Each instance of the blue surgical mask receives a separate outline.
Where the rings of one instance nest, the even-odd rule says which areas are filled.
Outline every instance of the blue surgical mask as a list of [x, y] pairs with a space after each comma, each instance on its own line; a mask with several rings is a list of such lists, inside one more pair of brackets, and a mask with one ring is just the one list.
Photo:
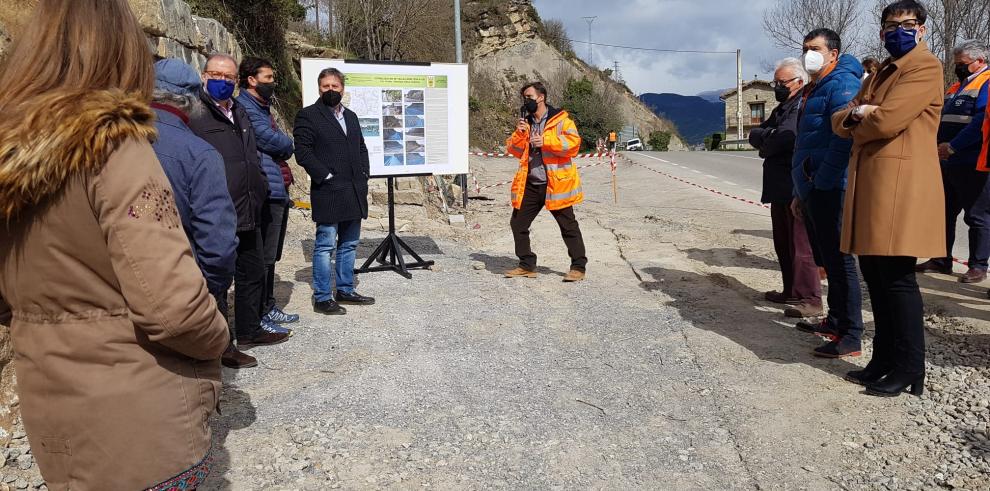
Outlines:
[[226, 101], [232, 97], [235, 87], [234, 83], [227, 80], [219, 79], [209, 79], [207, 82], [207, 91], [214, 100], [219, 101]]
[[908, 53], [917, 46], [917, 29], [908, 30], [898, 26], [896, 30], [889, 32], [884, 35], [885, 45], [886, 50], [896, 59]]

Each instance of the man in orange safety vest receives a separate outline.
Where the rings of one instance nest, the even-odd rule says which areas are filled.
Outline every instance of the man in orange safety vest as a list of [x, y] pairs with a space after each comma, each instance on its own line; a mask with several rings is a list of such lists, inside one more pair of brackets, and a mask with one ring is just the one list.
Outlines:
[[508, 152], [519, 159], [519, 166], [511, 187], [511, 201], [514, 208], [510, 224], [513, 233], [516, 254], [519, 258], [519, 266], [505, 273], [505, 277], [536, 277], [537, 256], [530, 247], [530, 225], [545, 205], [557, 222], [571, 260], [570, 270], [564, 277], [565, 283], [584, 280], [587, 261], [584, 244], [579, 225], [572, 206], [584, 201], [579, 173], [572, 159], [579, 151], [581, 140], [576, 127], [566, 111], [549, 106], [546, 102], [547, 90], [541, 82], [533, 82], [525, 85], [520, 91], [524, 103], [516, 129], [507, 141]]

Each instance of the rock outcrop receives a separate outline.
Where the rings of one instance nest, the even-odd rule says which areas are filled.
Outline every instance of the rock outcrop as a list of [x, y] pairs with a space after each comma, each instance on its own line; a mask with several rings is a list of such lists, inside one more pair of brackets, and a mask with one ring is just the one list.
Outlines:
[[576, 58], [560, 52], [543, 39], [541, 22], [530, 0], [514, 0], [500, 2], [491, 0], [477, 0], [466, 3], [465, 20], [472, 27], [466, 36], [469, 60], [475, 70], [483, 70], [490, 76], [496, 79], [508, 96], [514, 96], [514, 91], [523, 81], [535, 79], [550, 82], [564, 78], [586, 78], [604, 83], [618, 95], [616, 104], [622, 113], [626, 124], [635, 126], [641, 134], [646, 135], [653, 131], [669, 131], [674, 133], [669, 146], [670, 150], [687, 150], [686, 145], [676, 133], [676, 129], [672, 122], [657, 116], [623, 85], [604, 79], [599, 71]]

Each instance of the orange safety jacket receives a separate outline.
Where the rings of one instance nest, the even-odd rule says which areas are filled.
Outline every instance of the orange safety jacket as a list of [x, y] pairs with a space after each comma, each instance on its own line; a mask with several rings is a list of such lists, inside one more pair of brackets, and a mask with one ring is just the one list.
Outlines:
[[[976, 167], [978, 171], [990, 172], [990, 165], [988, 165], [988, 150], [990, 150], [990, 104], [988, 104], [986, 110], [982, 127], [983, 141]], [[974, 90], [979, 91], [979, 87], [975, 87], [979, 81], [980, 86], [990, 82], [990, 68], [982, 73], [980, 77], [975, 77], [966, 88], [968, 90]], [[951, 91], [954, 88], [958, 89], [958, 82], [948, 89]]]
[[[584, 197], [578, 171], [572, 159], [579, 152], [581, 140], [576, 127], [566, 111], [547, 108], [550, 112], [543, 132], [544, 142], [541, 148], [543, 161], [547, 174], [546, 208], [551, 211], [563, 209], [582, 202]], [[511, 186], [511, 204], [516, 209], [520, 210], [529, 172], [530, 132], [517, 130], [507, 139], [507, 152], [519, 158], [519, 166]]]

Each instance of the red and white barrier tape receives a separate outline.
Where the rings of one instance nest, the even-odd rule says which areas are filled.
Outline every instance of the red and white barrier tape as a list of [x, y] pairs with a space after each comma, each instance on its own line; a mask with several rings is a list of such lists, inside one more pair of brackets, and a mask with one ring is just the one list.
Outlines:
[[[507, 153], [483, 152], [469, 152], [469, 155], [487, 157], [499, 157], [497, 158], [516, 157], [512, 155]], [[573, 157], [575, 159], [587, 158], [602, 157], [608, 156], [608, 152], [596, 152], [592, 153], [579, 154]]]
[[622, 156], [623, 159], [630, 163], [644, 168], [652, 172], [692, 186], [708, 191], [712, 193], [746, 203], [758, 206], [762, 208], [769, 209], [771, 205], [737, 196], [731, 195], [715, 189], [695, 183], [659, 170], [654, 169], [641, 163]]
[[[512, 182], [511, 180], [485, 186], [480, 186], [472, 173], [472, 178], [475, 184], [475, 190], [478, 194], [483, 190], [499, 187], [511, 184]], [[596, 163], [577, 167], [578, 170], [599, 166], [604, 164], [607, 162], [604, 161]]]

